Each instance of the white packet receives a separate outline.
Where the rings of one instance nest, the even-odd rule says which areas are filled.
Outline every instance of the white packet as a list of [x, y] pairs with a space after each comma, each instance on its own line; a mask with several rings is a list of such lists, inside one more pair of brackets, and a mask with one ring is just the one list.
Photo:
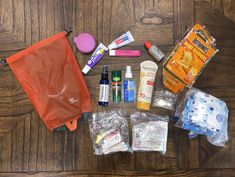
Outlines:
[[131, 115], [132, 133], [132, 150], [135, 151], [157, 151], [161, 153], [161, 154], [165, 154], [166, 153], [167, 141], [168, 129], [168, 125], [169, 117], [167, 116], [162, 116], [145, 113], [138, 112]]

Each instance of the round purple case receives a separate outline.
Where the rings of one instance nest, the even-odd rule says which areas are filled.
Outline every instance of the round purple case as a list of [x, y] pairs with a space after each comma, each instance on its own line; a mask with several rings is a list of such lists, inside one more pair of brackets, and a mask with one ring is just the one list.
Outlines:
[[96, 44], [95, 39], [90, 33], [81, 33], [76, 37], [74, 37], [74, 41], [76, 45], [77, 49], [83, 53], [88, 53], [92, 51], [93, 50], [94, 50]]

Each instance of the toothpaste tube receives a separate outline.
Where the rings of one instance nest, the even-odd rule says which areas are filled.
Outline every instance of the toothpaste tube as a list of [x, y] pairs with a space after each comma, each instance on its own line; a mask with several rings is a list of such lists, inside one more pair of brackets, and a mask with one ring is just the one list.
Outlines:
[[125, 57], [126, 56], [133, 57], [137, 57], [141, 55], [141, 51], [137, 50], [109, 50], [109, 56], [121, 56]]
[[134, 39], [131, 33], [129, 31], [127, 32], [116, 39], [107, 47], [111, 50], [112, 49], [114, 49], [119, 48], [130, 43], [134, 41]]
[[99, 61], [108, 50], [108, 48], [104, 45], [101, 43], [100, 43], [92, 55], [90, 60], [87, 63], [82, 70], [83, 73], [86, 74], [90, 71], [93, 66]]

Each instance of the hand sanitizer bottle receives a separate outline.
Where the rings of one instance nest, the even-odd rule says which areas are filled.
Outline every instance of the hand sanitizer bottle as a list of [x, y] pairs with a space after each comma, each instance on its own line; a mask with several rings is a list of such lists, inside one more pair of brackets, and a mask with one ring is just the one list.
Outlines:
[[131, 66], [126, 66], [125, 80], [123, 82], [123, 86], [124, 102], [134, 102], [135, 100], [135, 83], [133, 79], [132, 80], [132, 75]]

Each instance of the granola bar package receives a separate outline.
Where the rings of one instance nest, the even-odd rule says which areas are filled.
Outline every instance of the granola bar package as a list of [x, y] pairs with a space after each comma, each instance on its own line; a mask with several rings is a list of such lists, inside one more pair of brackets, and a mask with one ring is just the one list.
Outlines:
[[194, 83], [202, 71], [202, 70], [206, 65], [218, 51], [216, 47], [215, 40], [209, 33], [207, 29], [203, 26], [199, 24], [195, 24], [192, 28], [185, 36], [182, 41], [179, 42], [176, 46], [171, 52], [164, 63], [163, 74], [163, 84], [174, 93], [177, 93], [182, 90], [186, 87], [191, 87]]

